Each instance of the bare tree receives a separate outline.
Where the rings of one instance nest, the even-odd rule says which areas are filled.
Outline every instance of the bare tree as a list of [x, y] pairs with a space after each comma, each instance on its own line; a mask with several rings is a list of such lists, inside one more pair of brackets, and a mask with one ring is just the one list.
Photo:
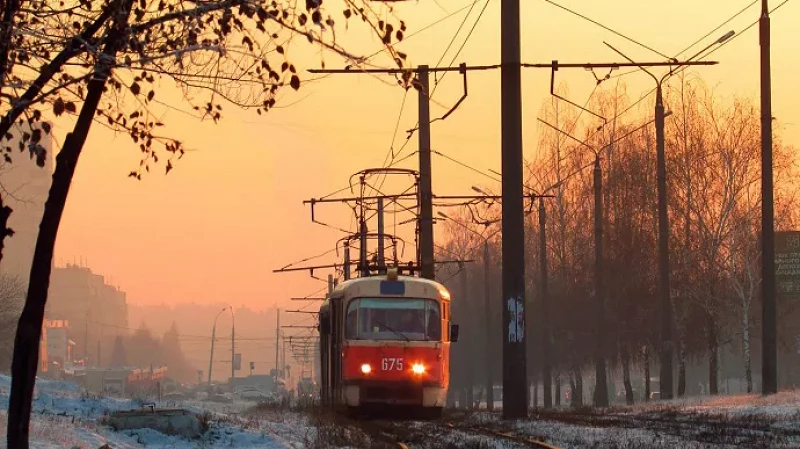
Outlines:
[[0, 273], [0, 370], [7, 371], [10, 367], [16, 324], [23, 306], [25, 297], [25, 286], [21, 279], [15, 276], [4, 273]]

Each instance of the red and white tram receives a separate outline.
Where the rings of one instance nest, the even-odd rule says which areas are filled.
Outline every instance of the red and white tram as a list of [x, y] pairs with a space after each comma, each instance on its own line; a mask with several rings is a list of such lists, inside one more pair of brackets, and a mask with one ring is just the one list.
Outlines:
[[363, 414], [378, 409], [385, 410], [389, 407], [408, 408], [429, 417], [439, 416], [445, 405], [450, 377], [450, 344], [458, 340], [458, 325], [450, 324], [450, 294], [442, 284], [426, 279], [399, 275], [395, 267], [386, 274], [348, 280], [336, 287], [320, 308], [321, 397], [323, 404], [337, 408], [346, 407], [352, 412]]

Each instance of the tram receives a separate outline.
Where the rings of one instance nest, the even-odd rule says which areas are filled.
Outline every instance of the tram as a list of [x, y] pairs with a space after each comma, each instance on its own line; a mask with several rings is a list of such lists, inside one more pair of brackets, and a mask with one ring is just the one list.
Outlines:
[[450, 295], [446, 288], [438, 282], [411, 276], [400, 276], [396, 268], [390, 268], [386, 274], [353, 279], [339, 284], [324, 301], [319, 312], [321, 387], [320, 391], [322, 403], [337, 410], [343, 409], [352, 415], [370, 415], [377, 410], [384, 411], [390, 409], [411, 415], [432, 418], [440, 416], [445, 405], [450, 379], [450, 345], [458, 340], [458, 324], [451, 324]]

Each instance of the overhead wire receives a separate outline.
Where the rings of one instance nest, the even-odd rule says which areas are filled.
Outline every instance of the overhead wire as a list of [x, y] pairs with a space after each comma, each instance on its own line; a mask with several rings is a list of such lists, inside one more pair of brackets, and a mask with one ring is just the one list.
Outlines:
[[284, 269], [292, 267], [297, 264], [320, 258], [325, 256], [331, 253], [336, 251], [335, 247], [334, 249], [329, 250], [317, 255], [304, 258], [300, 260], [293, 262], [282, 267], [281, 269]]
[[580, 18], [596, 25], [624, 39], [667, 59], [671, 59], [671, 58], [647, 45], [621, 33], [589, 17], [557, 3], [551, 0], [544, 0], [544, 1], [564, 10]]
[[[425, 31], [453, 17], [466, 9], [474, 7], [480, 0], [474, 0], [472, 3], [465, 5], [458, 9], [442, 17], [420, 29], [406, 36], [403, 41], [407, 41], [408, 39]], [[380, 49], [363, 59], [368, 60], [379, 54], [383, 53], [386, 50]]]
[[[406, 147], [410, 142], [413, 135], [413, 131], [409, 133], [400, 149], [395, 152], [394, 147], [397, 131], [399, 126], [407, 96], [408, 90], [406, 88], [398, 117], [395, 131], [392, 138], [392, 142], [382, 165], [385, 169], [395, 166], [398, 162], [396, 160], [402, 154]], [[472, 11], [479, 0], [475, 0], [469, 5], [462, 9], [470, 8], [439, 59], [437, 66], [443, 61], [451, 47], [453, 46], [467, 21], [470, 16]], [[460, 55], [482, 17], [488, 5], [491, 0], [485, 0], [484, 5], [464, 40], [458, 50], [453, 57], [453, 62]], [[431, 101], [438, 85], [439, 81], [443, 80], [447, 73], [445, 72], [429, 93], [427, 101]], [[372, 191], [380, 191], [383, 187], [389, 174], [384, 173], [380, 179], [378, 187]], [[415, 128], [419, 126], [419, 121], [418, 119]], [[400, 207], [399, 203], [395, 204]], [[402, 160], [406, 160], [405, 156]]]
[[[469, 32], [462, 43], [459, 49], [453, 57], [449, 65], [451, 66], [462, 52], [484, 14], [489, 4], [493, 0], [486, 0], [483, 7], [479, 13]], [[416, 124], [408, 134], [406, 141], [398, 151], [397, 156], [401, 154], [410, 141], [414, 131], [419, 128], [419, 120], [417, 120]], [[430, 91], [428, 97], [428, 101], [431, 101], [438, 87], [444, 79], [448, 72], [445, 72], [438, 80]]]
[[[705, 53], [697, 56], [697, 60], [706, 58], [719, 50], [744, 34], [758, 24], [758, 19], [746, 27], [724, 42], [711, 49]], [[635, 107], [651, 95], [656, 92], [657, 87], [654, 87], [642, 96], [635, 102], [616, 116], [619, 117]], [[772, 14], [791, 0], [785, 0], [770, 10]], [[691, 66], [683, 66], [674, 71], [673, 75], [676, 75], [687, 70]], [[638, 69], [627, 73], [628, 74], [638, 71]], [[728, 19], [727, 23], [732, 19]], [[720, 29], [724, 24], [719, 27]]]
[[[696, 40], [685, 48], [676, 54], [675, 59], [700, 43], [707, 38], [738, 17], [760, 1], [761, 0], [754, 0], [746, 6], [730, 17], [712, 30]], [[639, 71], [641, 70], [637, 68], [612, 76], [612, 78], [619, 78]]]
[[458, 160], [441, 152], [437, 150], [431, 150], [431, 153], [437, 155], [465, 168], [474, 172], [490, 179], [497, 182], [500, 182], [500, 179], [476, 168]]
[[[435, 26], [440, 24], [449, 19], [454, 17], [458, 14], [467, 9], [471, 9], [481, 0], [474, 0], [469, 4], [465, 5], [458, 9], [444, 16], [416, 31], [405, 36], [404, 41], [405, 41]], [[321, 198], [321, 200], [345, 191], [350, 188], [349, 186], [338, 190]], [[364, 60], [368, 60], [384, 52], [384, 49], [380, 49], [364, 58]], [[396, 128], [391, 145], [393, 148], [395, 137], [397, 133], [397, 129]], [[387, 157], [394, 149], [390, 147], [389, 153], [387, 153]], [[404, 105], [406, 96], [404, 95], [403, 105]], [[403, 106], [401, 106], [400, 116], [401, 115]], [[469, 12], [465, 17], [465, 21], [469, 14]], [[398, 117], [398, 127], [400, 118]], [[383, 165], [386, 165], [385, 160]]]
[[[408, 92], [409, 89], [405, 89], [404, 95], [392, 140], [390, 147], [382, 166], [387, 169], [387, 161], [389, 161], [389, 157], [391, 154], [391, 160], [389, 167], [395, 159], [410, 141], [411, 135], [407, 137], [405, 142], [396, 154], [394, 150], [394, 146]], [[470, 8], [449, 43], [439, 60], [437, 66], [440, 64], [455, 41], [475, 6], [480, 0], [475, 0], [470, 4], [465, 6], [434, 23], [440, 23], [446, 18], [452, 17], [465, 9]], [[385, 173], [383, 179], [381, 182], [381, 188], [386, 179]], [[429, 26], [423, 29], [423, 30], [431, 27]], [[433, 95], [429, 95], [429, 101], [431, 96]]]

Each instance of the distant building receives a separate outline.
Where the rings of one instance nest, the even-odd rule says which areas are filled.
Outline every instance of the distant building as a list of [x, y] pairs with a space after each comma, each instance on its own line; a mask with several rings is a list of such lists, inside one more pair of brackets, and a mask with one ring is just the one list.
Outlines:
[[49, 297], [45, 312], [46, 318], [54, 320], [68, 320], [70, 324], [69, 338], [74, 341], [73, 356], [85, 361], [87, 367], [104, 366], [108, 364], [116, 335], [127, 335], [128, 321], [128, 308], [126, 293], [107, 283], [104, 276], [93, 273], [91, 269], [74, 264], [54, 268], [50, 278]]
[[18, 151], [19, 136], [25, 128], [15, 127], [13, 131], [14, 139], [3, 141], [2, 147], [8, 146], [12, 147], [12, 163], [6, 163], [0, 159], [0, 195], [2, 195], [3, 203], [13, 209], [8, 225], [15, 231], [15, 236], [4, 241], [3, 257], [0, 263], [0, 271], [17, 276], [27, 285], [36, 241], [45, 203], [48, 195], [54, 169], [54, 161], [52, 136], [44, 135], [40, 143], [46, 151], [45, 166], [40, 168], [36, 163], [36, 158], [31, 158], [29, 151]]
[[65, 320], [49, 320], [45, 319], [43, 323], [43, 328], [42, 337], [40, 343], [40, 371], [49, 374], [53, 377], [61, 370], [66, 369], [72, 369], [72, 349], [74, 342], [69, 339], [69, 323]]

